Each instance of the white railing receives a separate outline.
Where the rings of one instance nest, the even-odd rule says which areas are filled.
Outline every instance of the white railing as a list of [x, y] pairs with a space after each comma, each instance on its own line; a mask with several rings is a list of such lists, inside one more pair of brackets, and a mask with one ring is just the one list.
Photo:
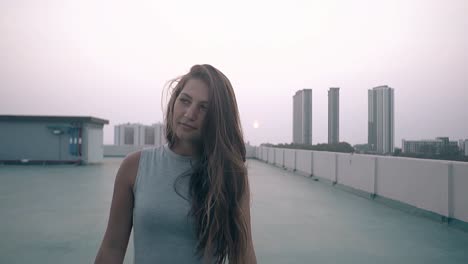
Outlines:
[[442, 216], [468, 222], [468, 163], [451, 161], [430, 160], [396, 157], [327, 152], [276, 148], [268, 147], [255, 147], [254, 157], [276, 166], [300, 172], [300, 173], [330, 180], [330, 181], [362, 191], [401, 202], [425, 210], [436, 213]]

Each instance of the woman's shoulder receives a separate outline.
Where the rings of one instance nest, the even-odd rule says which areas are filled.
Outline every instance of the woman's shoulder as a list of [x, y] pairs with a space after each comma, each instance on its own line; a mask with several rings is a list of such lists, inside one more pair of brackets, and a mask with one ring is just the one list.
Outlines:
[[138, 171], [139, 164], [140, 160], [143, 150], [139, 150], [131, 153], [126, 156], [122, 162], [120, 166], [119, 173], [131, 187], [133, 188]]
[[129, 153], [124, 159], [122, 162], [122, 166], [124, 166], [131, 169], [138, 169], [139, 164], [141, 159], [142, 159], [149, 155], [153, 155], [158, 152], [161, 151], [162, 146], [155, 146], [153, 147], [146, 147], [140, 150], [133, 152]]
[[162, 152], [163, 146], [155, 146], [151, 147], [146, 147], [140, 150], [131, 153], [126, 156], [122, 162], [121, 169], [125, 174], [126, 181], [132, 186], [132, 190], [134, 186], [137, 179], [138, 171], [142, 165], [139, 164], [143, 163], [144, 168], [147, 163], [153, 163], [155, 159], [155, 155], [160, 155], [160, 152]]
[[122, 166], [131, 167], [133, 167], [138, 166], [141, 155], [144, 150], [140, 150], [128, 154], [124, 159], [122, 162]]

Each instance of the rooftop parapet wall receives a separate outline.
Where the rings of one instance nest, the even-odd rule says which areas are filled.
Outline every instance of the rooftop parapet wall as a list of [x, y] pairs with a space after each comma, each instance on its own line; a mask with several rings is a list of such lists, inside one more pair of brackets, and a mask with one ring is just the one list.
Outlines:
[[335, 154], [337, 158], [338, 176], [337, 182], [344, 185], [373, 194], [375, 194], [374, 182], [375, 168], [375, 162], [376, 158], [375, 156], [359, 155], [349, 155]]
[[[309, 175], [312, 175], [312, 165], [313, 161], [312, 156], [313, 152], [312, 151], [302, 150], [295, 150], [296, 152], [296, 160], [295, 162], [296, 166], [296, 170], [301, 173]], [[294, 169], [292, 168], [286, 168], [289, 169]]]
[[468, 223], [468, 193], [465, 188], [468, 184], [468, 163], [460, 162], [433, 160], [426, 160], [410, 158], [339, 153], [291, 149], [284, 149], [268, 147], [256, 147], [255, 157], [268, 163], [304, 174], [310, 175], [329, 180], [335, 183], [368, 193], [372, 196], [378, 196], [390, 199], [428, 211], [450, 219], [457, 219]]
[[449, 212], [451, 213], [451, 217], [467, 222], [468, 222], [468, 190], [467, 192], [468, 184], [468, 164], [460, 162], [453, 162], [450, 172], [451, 174], [451, 183], [449, 186], [449, 207], [450, 205]]

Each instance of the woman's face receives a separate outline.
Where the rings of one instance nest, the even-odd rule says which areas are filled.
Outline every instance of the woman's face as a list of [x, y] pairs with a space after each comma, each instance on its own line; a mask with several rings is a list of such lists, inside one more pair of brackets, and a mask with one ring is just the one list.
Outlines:
[[193, 143], [199, 140], [201, 136], [201, 130], [206, 114], [209, 102], [208, 87], [204, 82], [198, 79], [189, 79], [176, 99], [174, 105], [172, 126], [175, 134], [179, 140]]

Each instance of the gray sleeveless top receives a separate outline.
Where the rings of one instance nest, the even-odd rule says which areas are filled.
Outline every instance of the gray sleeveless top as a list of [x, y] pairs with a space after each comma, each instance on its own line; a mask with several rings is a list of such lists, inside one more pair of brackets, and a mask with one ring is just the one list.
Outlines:
[[[194, 255], [197, 241], [195, 234], [193, 222], [187, 215], [191, 205], [174, 191], [174, 182], [178, 176], [191, 170], [191, 158], [179, 155], [170, 150], [167, 144], [160, 147], [147, 148], [142, 150], [137, 174], [134, 186], [133, 230], [134, 234], [134, 264], [183, 263], [189, 264], [202, 262]], [[188, 199], [188, 189], [189, 177], [183, 177], [183, 180], [178, 182], [177, 191]]]

